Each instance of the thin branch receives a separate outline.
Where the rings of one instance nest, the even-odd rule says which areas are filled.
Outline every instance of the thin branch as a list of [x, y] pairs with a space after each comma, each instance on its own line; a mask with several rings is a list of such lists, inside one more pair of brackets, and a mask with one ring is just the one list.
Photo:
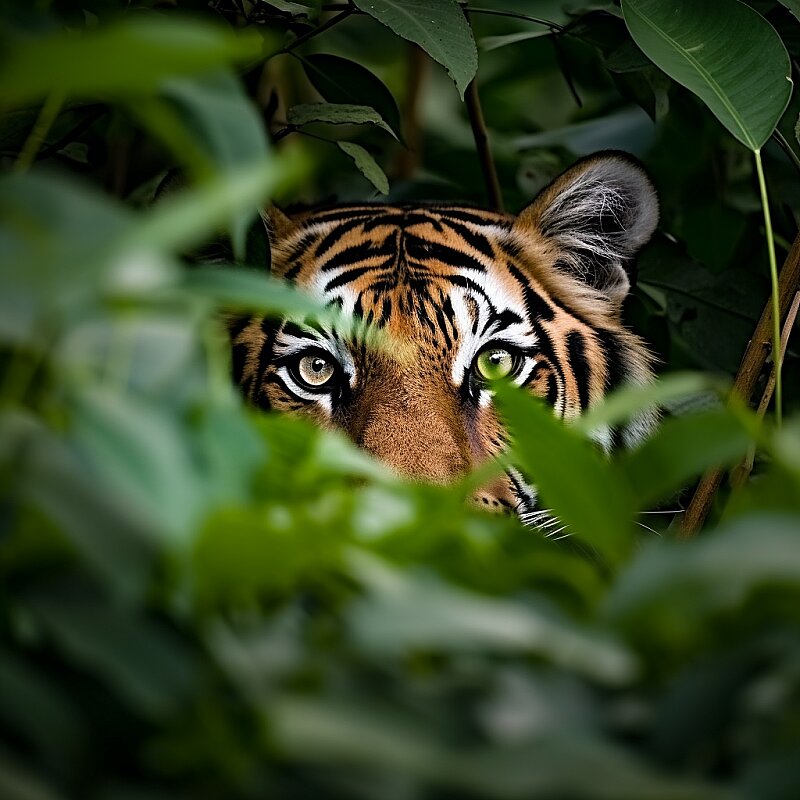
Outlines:
[[777, 127], [773, 133], [773, 137], [783, 150], [787, 156], [792, 162], [796, 169], [800, 172], [800, 158]]
[[502, 195], [496, 170], [489, 143], [487, 131], [480, 103], [477, 87], [477, 82], [474, 77], [466, 89], [465, 101], [483, 177], [486, 185], [489, 204], [494, 210], [503, 211]]
[[289, 53], [293, 50], [320, 34], [328, 30], [337, 24], [355, 13], [355, 9], [349, 6], [344, 6], [340, 13], [330, 18], [325, 22], [314, 28], [310, 31], [298, 37], [275, 54]]
[[[734, 383], [734, 390], [745, 402], [749, 404], [757, 382], [772, 348], [771, 333], [773, 326], [771, 297], [765, 305], [753, 335], [746, 349]], [[702, 526], [711, 508], [716, 493], [723, 480], [723, 471], [714, 470], [703, 476], [699, 483], [683, 518], [679, 534], [680, 538], [688, 538], [696, 534]], [[800, 232], [796, 237], [781, 271], [778, 284], [779, 296], [779, 308], [781, 319], [786, 315], [792, 302], [800, 287]]]
[[552, 32], [561, 32], [565, 31], [565, 27], [554, 22], [541, 18], [517, 12], [495, 9], [483, 8], [479, 8], [468, 6], [464, 6], [464, 10], [470, 14], [479, 14], [506, 17], [530, 22], [548, 27]]
[[420, 163], [423, 139], [419, 116], [422, 94], [430, 64], [430, 60], [421, 48], [411, 42], [407, 44], [406, 73], [406, 89], [403, 107], [403, 132], [406, 146], [398, 150], [393, 172], [396, 180], [406, 180], [412, 177]]
[[[781, 335], [781, 342], [779, 363], [783, 362], [788, 346], [788, 342], [797, 319], [800, 308], [800, 291], [795, 294], [794, 299], [786, 316]], [[752, 447], [745, 460], [731, 473], [731, 485], [735, 488], [741, 487], [746, 481], [753, 469], [755, 457], [755, 448]], [[777, 378], [776, 364], [774, 364], [757, 409], [758, 418], [763, 418], [770, 403], [776, 386]]]

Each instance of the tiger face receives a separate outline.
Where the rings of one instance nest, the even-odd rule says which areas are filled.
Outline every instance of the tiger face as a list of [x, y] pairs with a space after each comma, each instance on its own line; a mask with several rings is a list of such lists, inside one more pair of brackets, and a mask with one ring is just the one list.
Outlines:
[[[656, 194], [641, 167], [623, 153], [604, 153], [579, 162], [551, 184], [517, 216], [454, 205], [348, 205], [287, 216], [274, 210], [269, 217], [273, 273], [343, 311], [387, 332], [388, 347], [370, 347], [356, 336], [339, 334], [334, 327], [250, 317], [232, 325], [235, 376], [249, 400], [257, 406], [306, 416], [325, 428], [342, 430], [358, 445], [404, 476], [434, 482], [449, 482], [502, 451], [507, 437], [493, 404], [489, 380], [504, 376], [546, 401], [560, 418], [574, 418], [620, 384], [651, 381], [651, 359], [642, 341], [623, 326], [619, 312], [630, 285], [624, 267], [653, 233], [659, 215]], [[480, 505], [532, 515], [537, 493], [513, 471], [475, 495]], [[639, 440], [655, 423], [654, 415], [646, 413], [623, 428], [600, 431], [597, 438], [605, 449]]]

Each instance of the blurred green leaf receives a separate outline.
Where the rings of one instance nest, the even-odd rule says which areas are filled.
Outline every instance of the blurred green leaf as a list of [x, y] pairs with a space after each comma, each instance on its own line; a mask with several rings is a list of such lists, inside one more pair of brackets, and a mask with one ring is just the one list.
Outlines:
[[571, 423], [576, 429], [588, 434], [604, 425], [615, 425], [628, 420], [639, 412], [653, 408], [673, 400], [687, 396], [711, 391], [719, 393], [727, 385], [711, 376], [698, 373], [673, 373], [661, 377], [650, 385], [628, 385], [616, 390]]
[[779, 2], [793, 14], [796, 19], [800, 22], [800, 0], [779, 0]]
[[389, 192], [389, 183], [385, 174], [373, 157], [366, 149], [357, 144], [346, 142], [337, 142], [340, 149], [353, 159], [356, 166], [359, 170], [370, 182], [380, 194], [387, 195]]
[[400, 113], [393, 95], [382, 81], [370, 71], [355, 61], [331, 54], [310, 54], [302, 59], [303, 68], [310, 82], [327, 102], [337, 104], [364, 104], [374, 109], [398, 137], [402, 138], [402, 126]]
[[26, 599], [27, 605], [53, 641], [70, 660], [83, 667], [114, 689], [131, 704], [131, 708], [148, 716], [158, 717], [175, 712], [191, 695], [198, 675], [192, 652], [182, 641], [169, 630], [125, 608], [97, 597], [71, 597], [68, 591], [55, 592], [56, 586], [30, 595]]
[[418, 45], [436, 61], [444, 66], [455, 83], [462, 98], [469, 82], [474, 78], [477, 68], [477, 50], [471, 29], [457, 0], [414, 0], [402, 2], [398, 0], [355, 0], [355, 4], [360, 10], [373, 17], [400, 36]]
[[619, 644], [583, 633], [564, 621], [546, 615], [522, 604], [483, 597], [448, 585], [431, 577], [417, 577], [405, 574], [355, 551], [350, 558], [358, 578], [368, 587], [367, 595], [353, 604], [347, 613], [350, 631], [360, 649], [382, 655], [402, 655], [410, 651], [461, 652], [535, 653], [562, 667], [584, 674], [598, 681], [610, 684], [626, 684], [636, 675], [637, 666], [635, 658]]
[[22, 412], [6, 412], [0, 418], [0, 462], [14, 479], [13, 486], [19, 498], [40, 510], [43, 515], [55, 523], [85, 561], [120, 595], [130, 598], [141, 596], [154, 562], [153, 531], [133, 509], [119, 505], [86, 472], [84, 465], [73, 450], [44, 427], [40, 421]]
[[[623, 0], [622, 7], [625, 21], [633, 38], [649, 58], [674, 79], [701, 97], [715, 115], [735, 137], [752, 150], [759, 150], [771, 135], [789, 100], [792, 87], [788, 54], [777, 33], [757, 12], [738, 0], [717, 0], [713, 3], [681, 3], [668, 6], [658, 0]], [[733, 60], [729, 56], [735, 52], [741, 56]]]
[[796, 517], [763, 514], [749, 516], [732, 522], [713, 534], [686, 543], [662, 542], [653, 543], [639, 553], [632, 563], [620, 576], [605, 603], [605, 614], [618, 627], [636, 626], [650, 631], [653, 636], [688, 633], [710, 616], [720, 611], [735, 609], [759, 587], [768, 585], [800, 587], [800, 541]]
[[0, 74], [0, 81], [5, 87], [0, 107], [11, 107], [37, 101], [54, 92], [70, 97], [83, 96], [122, 97], [154, 91], [162, 85], [166, 77], [202, 73], [220, 65], [252, 59], [262, 53], [262, 40], [253, 32], [235, 33], [227, 28], [196, 19], [184, 18], [177, 20], [152, 16], [142, 16], [80, 33], [58, 33], [32, 40], [17, 41], [7, 50]]
[[754, 441], [753, 427], [744, 423], [742, 416], [723, 408], [666, 420], [654, 435], [633, 451], [622, 454], [617, 464], [632, 486], [639, 508], [647, 508], [656, 502], [667, 498], [708, 469], [729, 466], [745, 455]]
[[553, 410], [534, 397], [510, 387], [499, 385], [497, 389], [498, 404], [512, 431], [514, 460], [519, 463], [525, 477], [530, 479], [541, 494], [537, 507], [549, 508], [576, 534], [596, 548], [612, 561], [618, 561], [631, 542], [628, 536], [634, 503], [634, 499], [626, 485], [614, 478], [610, 467], [592, 445], [554, 416]]
[[61, 800], [62, 796], [58, 794], [31, 770], [24, 769], [17, 758], [12, 759], [0, 754], [0, 795], [6, 800]]

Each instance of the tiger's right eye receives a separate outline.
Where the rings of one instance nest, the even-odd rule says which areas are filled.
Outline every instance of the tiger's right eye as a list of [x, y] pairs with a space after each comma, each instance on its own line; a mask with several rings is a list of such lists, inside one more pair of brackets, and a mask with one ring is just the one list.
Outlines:
[[332, 359], [326, 357], [318, 353], [314, 353], [302, 357], [297, 364], [297, 370], [298, 376], [309, 388], [317, 389], [321, 388], [331, 381], [336, 371], [335, 364]]

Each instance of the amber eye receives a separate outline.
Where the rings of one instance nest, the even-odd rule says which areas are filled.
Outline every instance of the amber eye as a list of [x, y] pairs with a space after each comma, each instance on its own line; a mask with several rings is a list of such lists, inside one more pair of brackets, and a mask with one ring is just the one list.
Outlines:
[[502, 348], [490, 348], [480, 353], [475, 362], [475, 368], [479, 376], [485, 380], [497, 380], [508, 376], [513, 371], [515, 364], [515, 357], [510, 351]]
[[297, 373], [299, 378], [307, 385], [312, 388], [321, 388], [330, 381], [335, 372], [335, 361], [318, 353], [314, 353], [302, 357], [297, 363]]

